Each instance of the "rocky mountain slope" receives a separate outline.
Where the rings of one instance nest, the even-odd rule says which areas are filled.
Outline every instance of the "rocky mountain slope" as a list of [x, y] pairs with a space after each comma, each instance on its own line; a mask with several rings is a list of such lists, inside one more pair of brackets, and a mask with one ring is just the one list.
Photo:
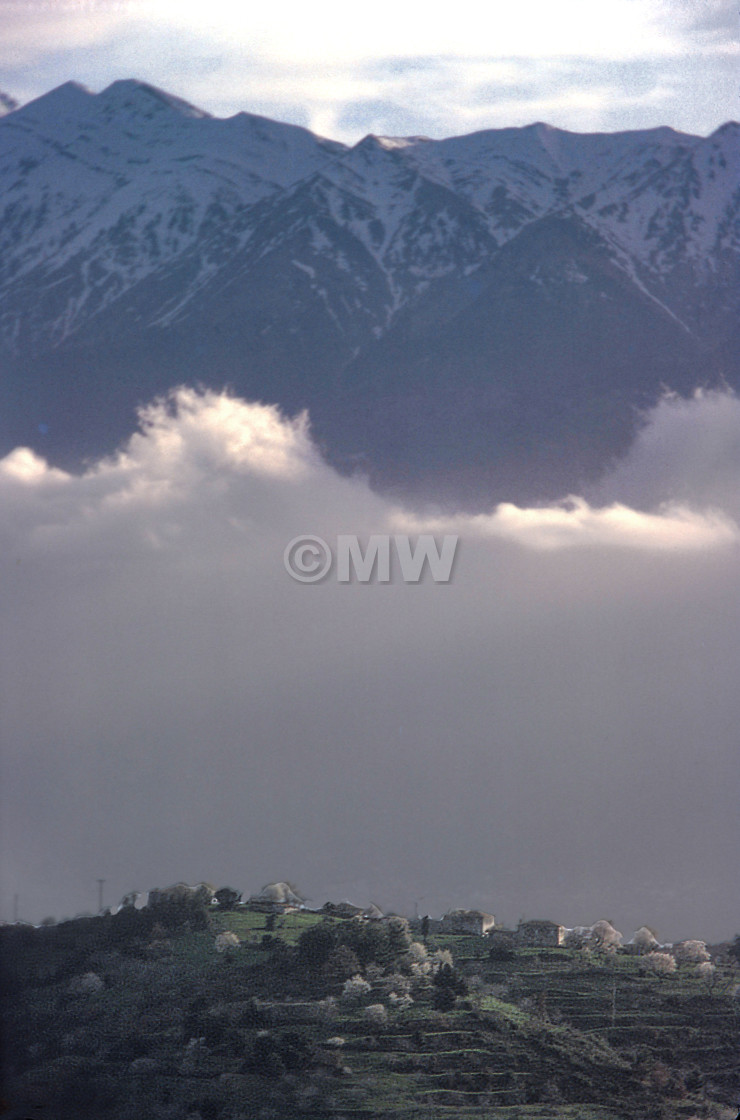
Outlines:
[[352, 148], [245, 112], [221, 121], [143, 82], [120, 81], [96, 95], [71, 82], [0, 119], [0, 359], [3, 365], [0, 450], [27, 443], [67, 465], [106, 450], [132, 429], [134, 406], [178, 382], [196, 381], [311, 411], [316, 437], [339, 466], [359, 466], [389, 489], [479, 503], [494, 497], [534, 498], [574, 488], [628, 444], [640, 409], [668, 386], [679, 391], [740, 376], [737, 322], [740, 298], [740, 148], [737, 124], [729, 123], [704, 140], [665, 128], [614, 134], [575, 135], [540, 124], [447, 139], [367, 137]]

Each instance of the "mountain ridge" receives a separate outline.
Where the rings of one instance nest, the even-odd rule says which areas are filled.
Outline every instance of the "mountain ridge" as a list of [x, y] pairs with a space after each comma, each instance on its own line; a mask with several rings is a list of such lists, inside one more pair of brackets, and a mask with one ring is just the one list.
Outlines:
[[[67, 461], [104, 451], [101, 414], [111, 380], [119, 383], [121, 412], [116, 439], [126, 434], [135, 405], [176, 381], [207, 381], [213, 368], [240, 393], [274, 400], [289, 410], [309, 407], [320, 441], [338, 464], [361, 460], [378, 479], [386, 477], [389, 440], [395, 481], [412, 489], [425, 478], [404, 478], [404, 458], [428, 463], [439, 425], [424, 418], [445, 406], [454, 436], [437, 467], [459, 459], [461, 495], [478, 474], [495, 490], [499, 448], [518, 430], [524, 442], [555, 446], [561, 466], [584, 439], [596, 450], [576, 471], [544, 469], [536, 487], [570, 488], [623, 448], [635, 429], [635, 411], [654, 400], [667, 370], [676, 370], [670, 387], [687, 392], [698, 381], [739, 381], [740, 360], [733, 357], [740, 288], [740, 150], [737, 123], [728, 122], [704, 138], [662, 127], [615, 133], [573, 133], [540, 123], [441, 139], [367, 136], [351, 146], [316, 136], [308, 130], [243, 113], [221, 120], [149, 84], [124, 79], [95, 95], [71, 82], [0, 118], [0, 355], [8, 372], [0, 449], [35, 440], [39, 422], [49, 429], [48, 452]], [[543, 384], [550, 398], [593, 417], [616, 405], [620, 422], [594, 431], [532, 426]], [[465, 449], [465, 429], [477, 399], [498, 400], [473, 456]], [[93, 355], [95, 365], [74, 381], [68, 370]], [[508, 306], [508, 320], [491, 333], [501, 301]], [[518, 406], [511, 412], [511, 376], [516, 365]], [[639, 367], [627, 386], [623, 366], [630, 360]], [[614, 354], [598, 356], [598, 330]], [[593, 256], [609, 258], [609, 282]], [[503, 369], [500, 356], [517, 352], [517, 362]], [[63, 414], [78, 413], [74, 438]], [[425, 374], [419, 381], [418, 349], [425, 354]], [[384, 438], [370, 434], [382, 414]], [[518, 463], [500, 481], [510, 489]], [[479, 371], [459, 383], [461, 366]]]

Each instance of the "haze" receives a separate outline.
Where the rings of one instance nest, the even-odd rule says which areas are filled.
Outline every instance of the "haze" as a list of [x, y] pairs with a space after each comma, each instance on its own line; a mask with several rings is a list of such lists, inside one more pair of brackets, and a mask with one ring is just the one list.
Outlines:
[[[303, 420], [290, 420], [268, 407], [183, 389], [169, 405], [152, 406], [125, 450], [76, 477], [50, 469], [30, 452], [18, 450], [0, 463], [3, 804], [2, 917], [10, 918], [16, 893], [23, 919], [95, 909], [98, 876], [106, 879], [105, 900], [113, 904], [128, 890], [203, 879], [249, 892], [271, 879], [291, 878], [317, 904], [346, 897], [410, 913], [480, 906], [504, 921], [546, 916], [570, 926], [610, 918], [626, 933], [647, 922], [665, 939], [729, 937], [740, 927], [736, 898], [740, 621], [740, 497], [740, 403], [730, 394], [661, 402], [626, 460], [593, 493], [548, 509], [501, 506], [486, 516], [436, 519], [428, 512], [399, 510], [358, 480], [342, 479], [321, 461]], [[401, 532], [459, 532], [458, 558], [450, 584], [297, 584], [282, 567], [284, 546], [296, 535]]]

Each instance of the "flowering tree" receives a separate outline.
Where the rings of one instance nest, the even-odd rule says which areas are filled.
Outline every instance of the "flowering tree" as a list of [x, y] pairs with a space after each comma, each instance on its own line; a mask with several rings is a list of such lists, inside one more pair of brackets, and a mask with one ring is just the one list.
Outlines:
[[705, 982], [710, 989], [713, 987], [716, 977], [716, 966], [710, 961], [700, 961], [695, 967], [695, 972], [697, 976]]
[[635, 946], [638, 952], [642, 954], [655, 950], [658, 946], [658, 942], [654, 932], [648, 926], [641, 926], [633, 935], [631, 939], [631, 944]]
[[238, 937], [233, 931], [225, 931], [217, 935], [215, 942], [215, 948], [218, 953], [223, 953], [229, 950], [239, 948], [240, 942]]
[[371, 993], [371, 984], [369, 983], [358, 974], [346, 980], [342, 990], [342, 1000], [348, 1003], [358, 1003]]
[[675, 972], [677, 967], [675, 958], [670, 953], [656, 952], [650, 952], [643, 957], [643, 963], [649, 967], [654, 972], [658, 974], [665, 975]]
[[674, 951], [676, 959], [679, 963], [696, 964], [710, 960], [710, 955], [707, 949], [704, 941], [694, 940], [687, 940], [676, 945]]
[[388, 1013], [386, 1008], [383, 1004], [377, 1003], [366, 1006], [364, 1014], [366, 1019], [373, 1027], [378, 1028], [385, 1026], [388, 1020]]

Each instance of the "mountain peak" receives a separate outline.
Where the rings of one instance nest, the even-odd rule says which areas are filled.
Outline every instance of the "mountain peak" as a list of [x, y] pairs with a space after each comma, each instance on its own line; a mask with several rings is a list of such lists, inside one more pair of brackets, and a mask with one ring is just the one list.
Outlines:
[[711, 133], [708, 139], [718, 139], [728, 137], [735, 138], [740, 130], [740, 123], [733, 120], [726, 122]]
[[560, 166], [563, 156], [561, 148], [561, 140], [564, 132], [544, 122], [536, 122], [522, 130], [524, 134], [533, 137], [539, 145], [556, 166]]
[[420, 136], [400, 137], [391, 137], [368, 134], [348, 150], [351, 154], [364, 157], [367, 161], [379, 157], [389, 157], [393, 159], [400, 153], [416, 147], [420, 144], [431, 143], [429, 138]]
[[95, 95], [86, 87], [80, 83], [71, 80], [62, 84], [21, 107], [20, 112], [27, 113], [42, 120], [49, 114], [57, 119], [63, 116], [72, 115], [79, 110], [87, 107]]
[[18, 102], [9, 95], [0, 90], [0, 117], [7, 114], [18, 108]]
[[188, 102], [147, 83], [134, 79], [122, 79], [113, 82], [97, 96], [107, 105], [144, 112], [149, 115], [158, 110], [166, 108], [173, 110], [182, 116], [194, 119], [210, 118], [210, 114], [194, 106]]

